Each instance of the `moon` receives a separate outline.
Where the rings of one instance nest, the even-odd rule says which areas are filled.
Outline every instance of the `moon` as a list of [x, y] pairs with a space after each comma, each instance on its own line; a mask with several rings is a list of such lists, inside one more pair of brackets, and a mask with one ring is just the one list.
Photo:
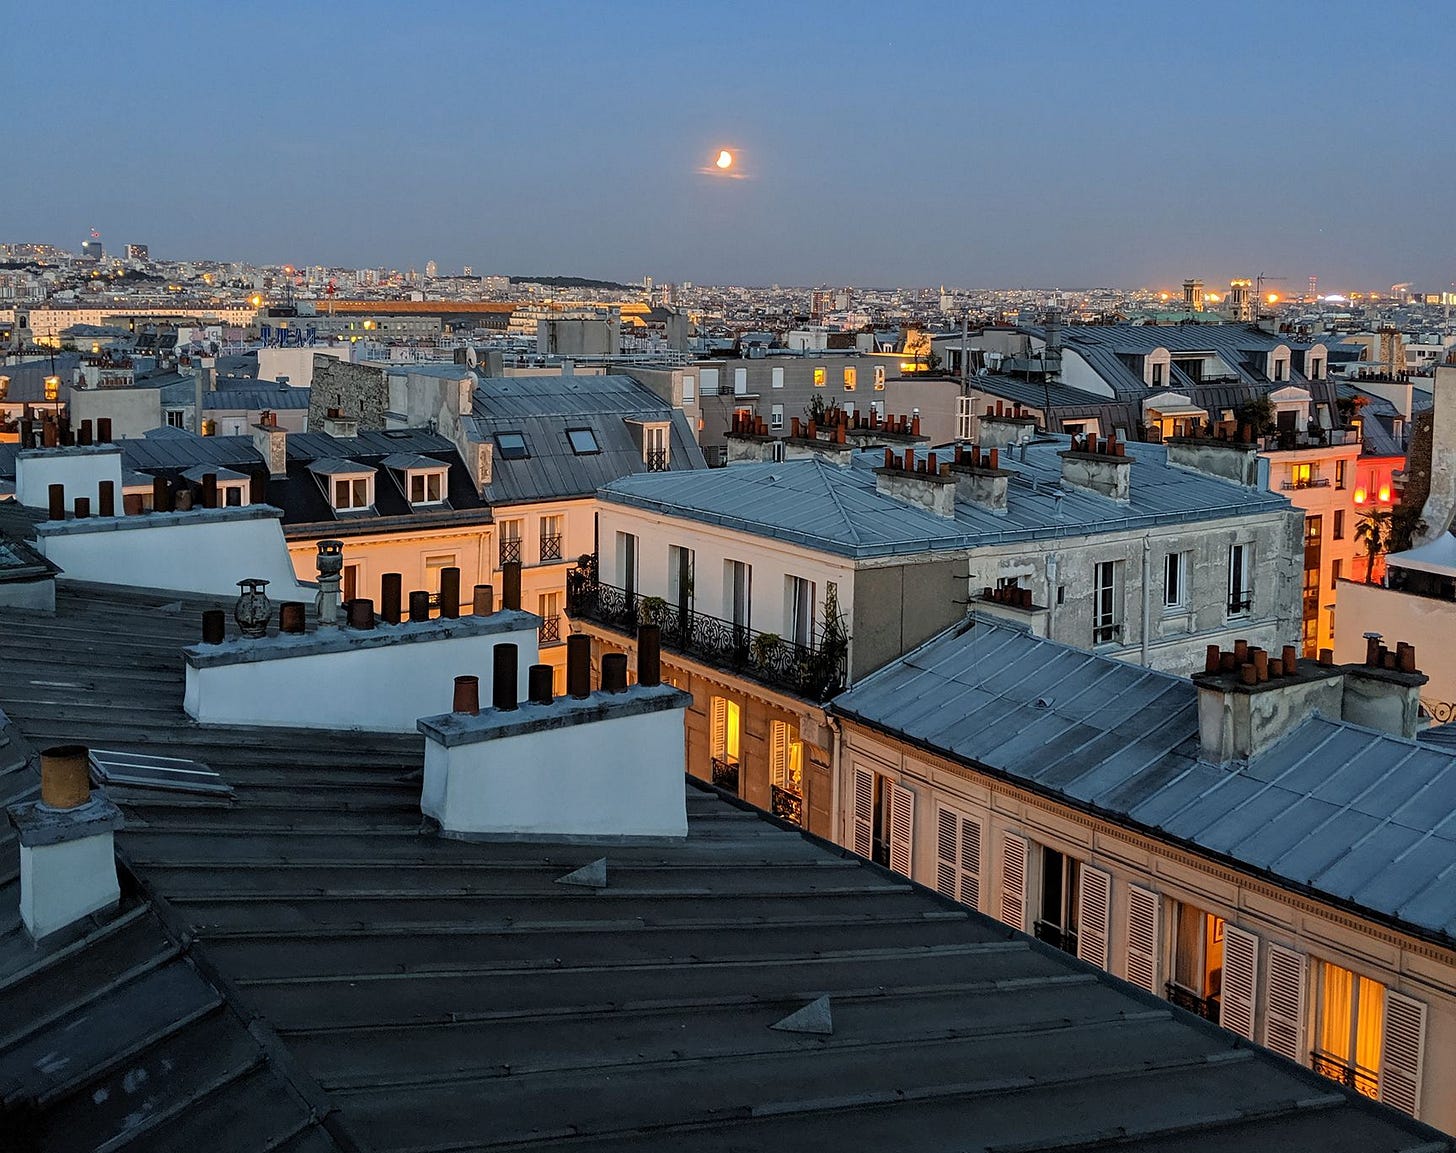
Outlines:
[[725, 149], [719, 152], [715, 162], [716, 167], [721, 170], [727, 170], [734, 164], [734, 155], [729, 151]]

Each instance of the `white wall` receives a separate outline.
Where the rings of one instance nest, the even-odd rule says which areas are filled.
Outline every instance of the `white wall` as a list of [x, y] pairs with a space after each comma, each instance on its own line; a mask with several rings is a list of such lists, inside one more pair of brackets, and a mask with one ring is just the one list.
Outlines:
[[[684, 724], [688, 695], [662, 686], [619, 694], [595, 694], [585, 702], [558, 700], [549, 706], [522, 705], [522, 717], [578, 714], [580, 721], [448, 747], [427, 733], [421, 810], [450, 834], [487, 837], [680, 838], [687, 835]], [[589, 712], [649, 693], [660, 695], [671, 707], [591, 720]]]
[[317, 590], [296, 581], [281, 527], [282, 511], [267, 505], [241, 507], [41, 523], [37, 528], [36, 548], [62, 569], [62, 579], [237, 598], [239, 580], [257, 577], [271, 582], [266, 592], [272, 601], [311, 600]]
[[101, 833], [58, 843], [20, 847], [20, 908], [22, 919], [33, 938], [38, 940], [90, 914], [115, 906], [119, 900], [119, 886], [116, 868], [113, 833], [108, 829]]
[[1437, 724], [1456, 720], [1456, 602], [1425, 597], [1350, 580], [1340, 580], [1334, 616], [1334, 658], [1339, 663], [1364, 663], [1366, 647], [1365, 631], [1381, 633], [1383, 643], [1393, 651], [1400, 641], [1416, 645], [1416, 667], [1431, 679], [1421, 690], [1421, 703]]
[[528, 614], [498, 614], [486, 617], [381, 627], [369, 632], [341, 629], [326, 637], [316, 633], [231, 641], [219, 646], [196, 646], [188, 648], [184, 710], [200, 723], [320, 728], [388, 732], [415, 732], [417, 719], [451, 708], [454, 679], [458, 675], [477, 675], [482, 706], [489, 706], [493, 689], [493, 648], [506, 641], [518, 645], [518, 699], [525, 700], [529, 666], [536, 662], [536, 620]]
[[89, 497], [93, 516], [99, 508], [99, 486], [101, 481], [112, 480], [118, 510], [121, 506], [122, 488], [121, 451], [112, 445], [83, 447], [23, 450], [16, 458], [16, 500], [29, 507], [48, 508], [49, 484], [58, 483], [65, 485], [67, 511], [73, 510], [76, 497]]
[[266, 347], [258, 349], [258, 380], [263, 381], [274, 381], [286, 376], [291, 387], [310, 387], [312, 380], [315, 355], [327, 355], [345, 362], [353, 362], [354, 347], [348, 344], [337, 346], [320, 346], [280, 348]]

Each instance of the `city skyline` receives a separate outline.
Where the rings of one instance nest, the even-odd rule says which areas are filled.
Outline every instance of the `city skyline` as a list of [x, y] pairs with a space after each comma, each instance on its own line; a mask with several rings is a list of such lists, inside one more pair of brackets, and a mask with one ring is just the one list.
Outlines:
[[[1436, 292], [1456, 279], [1456, 231], [1439, 200], [1456, 167], [1448, 153], [1421, 151], [1423, 109], [1440, 107], [1456, 21], [1442, 8], [1285, 5], [1273, 12], [1237, 2], [1207, 13], [1138, 5], [1117, 15], [1049, 3], [1005, 10], [913, 7], [893, 26], [867, 8], [816, 5], [688, 12], [656, 5], [604, 12], [568, 3], [531, 11], [441, 3], [408, 10], [371, 2], [351, 7], [349, 21], [262, 5], [243, 13], [142, 5], [119, 13], [91, 3], [17, 15], [16, 38], [107, 46], [105, 83], [58, 83], [39, 54], [15, 59], [4, 82], [11, 105], [26, 108], [10, 138], [18, 155], [54, 155], [67, 140], [85, 147], [97, 163], [10, 185], [6, 232], [73, 248], [95, 226], [113, 251], [130, 240], [149, 242], [154, 255], [338, 266], [475, 267], [477, 271], [744, 284], [1168, 286], [1187, 274], [1216, 285], [1265, 272], [1300, 290], [1312, 273], [1328, 288], [1378, 289], [1410, 280]], [[734, 180], [711, 171], [721, 148], [735, 151]]]

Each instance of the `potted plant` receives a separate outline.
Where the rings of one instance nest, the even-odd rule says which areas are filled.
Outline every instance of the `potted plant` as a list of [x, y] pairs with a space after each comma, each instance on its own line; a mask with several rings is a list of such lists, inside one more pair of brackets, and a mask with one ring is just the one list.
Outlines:
[[782, 638], [776, 633], [761, 633], [754, 638], [750, 645], [750, 650], [753, 663], [761, 668], [770, 667], [775, 657], [783, 644]]

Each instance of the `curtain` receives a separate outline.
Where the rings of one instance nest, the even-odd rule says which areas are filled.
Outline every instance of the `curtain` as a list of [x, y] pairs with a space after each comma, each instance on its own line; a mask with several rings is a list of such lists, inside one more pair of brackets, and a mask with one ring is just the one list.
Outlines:
[[1347, 1064], [1351, 1063], [1352, 1013], [1355, 977], [1350, 971], [1329, 963], [1322, 963], [1321, 1012], [1318, 1045], [1322, 1052]]

